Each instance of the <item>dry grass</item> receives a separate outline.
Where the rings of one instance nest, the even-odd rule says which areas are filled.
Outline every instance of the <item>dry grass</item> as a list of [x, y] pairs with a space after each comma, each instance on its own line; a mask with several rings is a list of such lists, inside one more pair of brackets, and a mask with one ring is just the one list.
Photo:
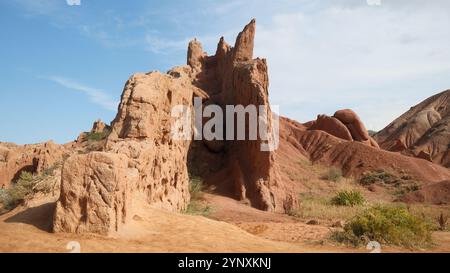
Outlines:
[[412, 214], [422, 218], [432, 226], [433, 230], [441, 230], [450, 231], [448, 225], [443, 229], [440, 221], [441, 213], [444, 218], [450, 216], [450, 206], [439, 206], [435, 205], [417, 204], [412, 204], [407, 206], [408, 209]]
[[200, 177], [192, 176], [190, 179], [189, 189], [191, 197], [190, 202], [184, 212], [185, 214], [205, 216], [209, 216], [212, 211], [212, 207], [206, 203], [203, 199], [203, 192], [205, 188], [203, 181]]
[[299, 207], [295, 210], [291, 211], [290, 215], [303, 219], [313, 219], [329, 221], [348, 220], [359, 212], [363, 211], [366, 206], [365, 205], [357, 206], [336, 206], [331, 204], [329, 197], [322, 197], [316, 196], [309, 194], [301, 194], [300, 199], [300, 203]]

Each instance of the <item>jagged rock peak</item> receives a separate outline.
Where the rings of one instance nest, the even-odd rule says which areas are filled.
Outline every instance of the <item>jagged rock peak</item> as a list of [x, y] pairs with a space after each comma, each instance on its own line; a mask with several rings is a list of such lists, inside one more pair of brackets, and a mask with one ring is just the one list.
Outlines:
[[236, 61], [245, 61], [252, 60], [253, 58], [254, 39], [255, 35], [256, 27], [256, 20], [252, 19], [250, 23], [246, 25], [243, 31], [239, 33], [236, 40], [234, 50], [234, 58], [232, 58]]
[[187, 64], [193, 68], [197, 68], [197, 69], [201, 68], [203, 61], [203, 60], [207, 55], [203, 50], [202, 45], [195, 37], [193, 41], [192, 39], [189, 43], [187, 55]]
[[[244, 28], [239, 34], [236, 39], [234, 47], [231, 47], [225, 40], [223, 36], [221, 37], [217, 46], [217, 50], [215, 56], [216, 58], [223, 59], [227, 58], [233, 62], [244, 62], [252, 60], [253, 58], [254, 40], [256, 28], [256, 20], [252, 19]], [[197, 70], [201, 68], [205, 60], [208, 56], [206, 52], [204, 52], [201, 43], [195, 38], [190, 41], [188, 47], [187, 60], [187, 64], [193, 68]]]

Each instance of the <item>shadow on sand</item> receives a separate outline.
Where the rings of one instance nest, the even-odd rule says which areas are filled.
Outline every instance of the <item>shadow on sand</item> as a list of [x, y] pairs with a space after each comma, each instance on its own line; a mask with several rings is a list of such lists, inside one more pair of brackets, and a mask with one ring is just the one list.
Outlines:
[[29, 208], [10, 217], [5, 220], [6, 223], [19, 223], [28, 224], [33, 226], [41, 230], [48, 232], [52, 232], [52, 221], [54, 212], [56, 205], [55, 201], [50, 203], [48, 203], [35, 207]]

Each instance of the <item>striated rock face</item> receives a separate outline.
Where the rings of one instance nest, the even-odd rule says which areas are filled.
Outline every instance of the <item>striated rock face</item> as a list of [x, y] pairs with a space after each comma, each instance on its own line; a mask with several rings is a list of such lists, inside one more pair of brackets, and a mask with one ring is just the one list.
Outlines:
[[332, 117], [325, 115], [319, 115], [317, 120], [309, 122], [304, 124], [309, 130], [319, 130], [324, 131], [332, 135], [344, 140], [361, 142], [367, 145], [372, 147], [379, 148], [379, 145], [377, 143], [369, 134], [363, 123], [355, 112], [349, 109], [346, 109], [337, 111]]
[[374, 136], [382, 148], [391, 151], [400, 151], [405, 154], [415, 156], [429, 160], [450, 168], [450, 89], [429, 98], [415, 106], [394, 121]]
[[22, 171], [25, 171], [40, 174], [51, 167], [56, 163], [62, 161], [64, 154], [68, 153], [67, 149], [64, 146], [56, 144], [51, 141], [39, 144], [27, 145], [22, 146], [8, 143], [0, 143], [0, 188], [8, 187], [11, 181], [17, 179]]

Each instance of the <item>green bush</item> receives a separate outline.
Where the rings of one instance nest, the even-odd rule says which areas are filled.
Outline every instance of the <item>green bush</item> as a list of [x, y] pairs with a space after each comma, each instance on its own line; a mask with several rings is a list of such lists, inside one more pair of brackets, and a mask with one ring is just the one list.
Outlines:
[[32, 173], [27, 172], [23, 171], [18, 179], [14, 182], [12, 184], [11, 188], [7, 189], [4, 189], [0, 195], [0, 201], [3, 205], [5, 209], [11, 209], [15, 207], [19, 204], [24, 200], [26, 196], [33, 192], [33, 188], [37, 182]]
[[349, 190], [349, 191], [344, 190], [337, 193], [336, 196], [331, 199], [331, 204], [339, 206], [355, 206], [364, 204], [365, 200], [362, 194], [358, 191]]
[[342, 177], [342, 172], [340, 169], [333, 167], [332, 167], [322, 176], [322, 180], [323, 179], [336, 182], [340, 180]]
[[411, 248], [423, 247], [431, 245], [431, 226], [422, 219], [411, 214], [405, 208], [398, 206], [385, 206], [379, 205], [368, 209], [357, 215], [346, 224], [343, 232], [335, 232], [332, 236], [333, 239], [344, 243], [348, 243], [356, 246], [371, 241], [376, 241], [383, 244], [391, 244]]
[[90, 141], [99, 141], [104, 139], [109, 135], [110, 131], [105, 129], [104, 131], [100, 132], [91, 132], [87, 133], [86, 139]]
[[364, 173], [360, 180], [360, 184], [365, 185], [369, 185], [373, 184], [377, 182], [382, 182], [386, 184], [393, 184], [399, 181], [398, 180], [394, 175], [393, 175], [389, 173], [382, 170], [376, 170], [378, 171]]

